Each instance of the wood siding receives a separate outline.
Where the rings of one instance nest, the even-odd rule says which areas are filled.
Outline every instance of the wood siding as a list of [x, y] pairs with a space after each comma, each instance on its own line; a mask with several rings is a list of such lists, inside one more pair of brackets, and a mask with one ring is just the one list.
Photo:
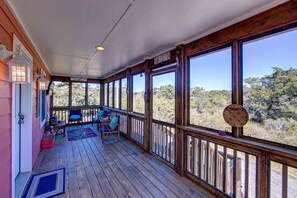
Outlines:
[[[11, 121], [12, 105], [11, 103], [12, 99], [12, 85], [9, 81], [9, 68], [5, 63], [0, 61], [0, 138], [0, 154], [1, 158], [0, 169], [0, 185], [1, 187], [0, 191], [1, 197], [11, 197], [11, 182], [12, 172], [11, 167], [12, 161], [11, 157], [12, 157], [11, 149], [12, 141], [12, 125]], [[13, 33], [17, 36], [33, 57], [33, 72], [40, 68], [41, 68], [46, 72], [48, 80], [50, 77], [49, 71], [48, 71], [43, 62], [39, 56], [36, 50], [26, 35], [7, 5], [4, 0], [0, 0], [0, 42], [6, 46], [8, 50], [12, 50], [13, 46]], [[36, 85], [36, 81], [34, 81], [33, 96], [33, 127], [32, 125], [33, 133], [32, 150], [33, 156], [32, 161], [34, 165], [40, 150], [40, 143], [43, 133], [44, 128], [40, 128], [40, 121], [39, 117], [36, 117], [37, 94]]]

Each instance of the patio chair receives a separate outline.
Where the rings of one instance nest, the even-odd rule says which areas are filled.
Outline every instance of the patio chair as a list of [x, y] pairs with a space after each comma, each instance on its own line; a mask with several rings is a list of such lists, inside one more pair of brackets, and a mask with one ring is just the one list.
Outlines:
[[72, 122], [76, 122], [81, 124], [82, 122], [82, 115], [81, 110], [69, 110], [68, 125]]
[[120, 139], [120, 116], [118, 115], [114, 115], [112, 119], [109, 121], [108, 122], [104, 121], [99, 121], [100, 126], [100, 130], [101, 134], [102, 144], [104, 144], [104, 141], [108, 139], [116, 139], [116, 137], [118, 142]]
[[[95, 118], [94, 115], [95, 117], [94, 112], [93, 110], [92, 115], [92, 127], [94, 123], [99, 123], [99, 119], [100, 120], [104, 120], [103, 119], [109, 116], [109, 112], [105, 110], [101, 107], [99, 107], [99, 112], [98, 110], [97, 115]], [[97, 131], [99, 131], [99, 124], [97, 126]]]

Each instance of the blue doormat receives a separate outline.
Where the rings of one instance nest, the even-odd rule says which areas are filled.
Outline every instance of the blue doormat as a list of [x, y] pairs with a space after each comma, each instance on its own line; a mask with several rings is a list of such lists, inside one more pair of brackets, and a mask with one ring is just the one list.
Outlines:
[[65, 193], [65, 168], [55, 170], [35, 175], [34, 174], [31, 178], [28, 186], [25, 192], [23, 197], [26, 198], [36, 198], [34, 197], [43, 198], [52, 197]]

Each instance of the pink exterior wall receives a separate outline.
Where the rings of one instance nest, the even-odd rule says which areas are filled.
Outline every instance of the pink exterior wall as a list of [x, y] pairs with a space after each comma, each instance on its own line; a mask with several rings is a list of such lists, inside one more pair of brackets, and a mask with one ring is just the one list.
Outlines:
[[[12, 163], [11, 156], [11, 83], [8, 82], [8, 67], [0, 62], [0, 155], [1, 159], [0, 164], [0, 197], [11, 197], [11, 161]], [[1, 30], [0, 33], [1, 36]]]
[[[12, 94], [12, 86], [9, 80], [9, 68], [5, 63], [0, 61], [0, 187], [0, 197], [11, 197], [11, 190], [12, 172], [11, 168], [12, 164], [12, 147], [11, 149], [12, 141], [12, 129], [11, 116], [12, 106], [11, 102]], [[5, 0], [0, 0], [0, 43], [5, 44], [8, 50], [12, 50], [13, 38], [14, 33], [30, 53], [33, 58], [33, 71], [37, 71], [37, 68], [41, 68], [47, 73], [47, 77], [50, 78], [50, 75], [43, 63], [37, 52], [10, 10], [4, 1]], [[40, 144], [44, 129], [44, 127], [40, 128], [40, 118], [36, 116], [37, 95], [36, 82], [34, 82], [33, 95], [33, 129], [32, 152], [33, 156], [32, 161], [34, 165], [40, 151]]]

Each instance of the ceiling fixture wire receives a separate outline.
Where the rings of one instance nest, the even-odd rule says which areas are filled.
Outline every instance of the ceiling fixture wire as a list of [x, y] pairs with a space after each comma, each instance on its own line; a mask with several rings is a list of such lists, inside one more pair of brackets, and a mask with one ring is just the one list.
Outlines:
[[[129, 5], [120, 17], [112, 28], [100, 44], [99, 46], [102, 46], [104, 43], [115, 29], [124, 17], [131, 7], [132, 5], [135, 1], [136, 0], [130, 0], [131, 3]], [[98, 50], [95, 49], [94, 53], [92, 55], [89, 59], [88, 61], [83, 68], [80, 73], [82, 74], [83, 72], [87, 66], [91, 61], [98, 51]]]

